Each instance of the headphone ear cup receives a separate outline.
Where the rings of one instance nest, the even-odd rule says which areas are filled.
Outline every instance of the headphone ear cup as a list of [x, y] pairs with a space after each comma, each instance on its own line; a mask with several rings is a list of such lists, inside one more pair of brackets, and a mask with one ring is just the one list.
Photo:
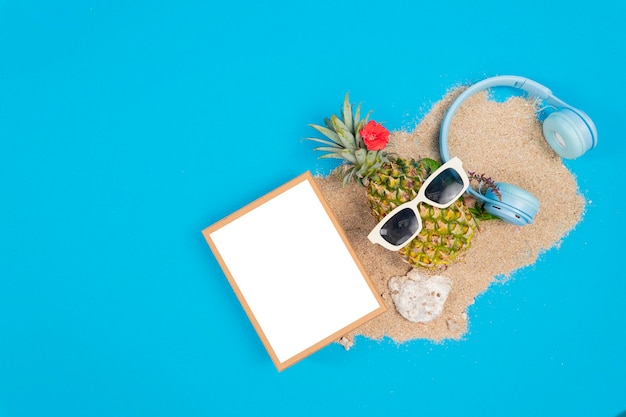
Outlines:
[[489, 200], [484, 202], [484, 207], [487, 212], [511, 224], [522, 226], [532, 223], [539, 208], [539, 200], [532, 194], [512, 184], [497, 182], [496, 185], [500, 194], [499, 198], [490, 187], [484, 196]]
[[569, 108], [562, 108], [550, 114], [543, 122], [543, 130], [544, 136], [548, 143], [555, 152], [565, 159], [574, 159], [581, 156], [595, 145], [595, 126], [587, 116], [588, 123], [583, 116]]

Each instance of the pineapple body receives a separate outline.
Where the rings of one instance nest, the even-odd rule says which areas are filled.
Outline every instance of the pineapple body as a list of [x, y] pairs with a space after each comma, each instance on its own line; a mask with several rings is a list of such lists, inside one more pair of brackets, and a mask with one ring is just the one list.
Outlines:
[[[367, 189], [367, 197], [373, 215], [379, 221], [394, 208], [415, 198], [422, 184], [435, 168], [438, 163], [430, 159], [424, 159], [418, 162], [389, 155], [383, 149], [388, 140], [389, 132], [376, 122], [368, 121], [369, 113], [361, 119], [360, 104], [354, 111], [346, 94], [340, 115], [325, 120], [325, 126], [309, 125], [326, 137], [306, 139], [322, 144], [314, 150], [324, 152], [321, 158], [335, 158], [343, 160], [343, 164], [338, 167], [337, 172], [345, 185], [352, 180]], [[462, 251], [468, 248], [477, 228], [477, 224], [468, 207], [461, 198], [445, 209], [439, 209], [423, 203], [419, 205], [419, 209], [423, 226], [417, 237], [398, 252], [411, 265], [429, 268], [438, 268], [452, 263]]]
[[[467, 205], [462, 198], [453, 203], [450, 207], [443, 209], [436, 208], [424, 203], [418, 205], [423, 227], [417, 237], [398, 252], [410, 265], [428, 268], [441, 268], [450, 264], [466, 249], [470, 247], [471, 241], [477, 229], [477, 224]], [[391, 159], [382, 165], [375, 178], [367, 184], [367, 198], [373, 215], [378, 222], [387, 214], [396, 207], [415, 198], [423, 182], [431, 173], [424, 161], [407, 160], [400, 158]]]

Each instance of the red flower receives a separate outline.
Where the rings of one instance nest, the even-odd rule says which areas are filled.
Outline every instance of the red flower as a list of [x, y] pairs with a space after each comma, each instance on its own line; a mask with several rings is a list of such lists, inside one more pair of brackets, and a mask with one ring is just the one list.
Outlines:
[[361, 129], [360, 134], [364, 141], [365, 145], [368, 150], [381, 150], [385, 148], [389, 140], [390, 133], [385, 127], [378, 123], [374, 121], [370, 121]]

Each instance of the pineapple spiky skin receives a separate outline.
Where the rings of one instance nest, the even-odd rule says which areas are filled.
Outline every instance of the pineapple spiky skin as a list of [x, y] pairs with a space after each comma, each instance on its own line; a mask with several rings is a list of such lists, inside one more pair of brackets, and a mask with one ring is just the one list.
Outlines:
[[[392, 156], [381, 150], [369, 150], [365, 144], [361, 132], [368, 120], [369, 113], [361, 120], [360, 105], [353, 111], [347, 93], [341, 111], [341, 117], [334, 115], [325, 121], [325, 126], [309, 125], [325, 136], [325, 139], [311, 138], [306, 139], [324, 144], [314, 149], [326, 153], [319, 158], [332, 158], [343, 159], [343, 164], [336, 169], [345, 186], [352, 179], [358, 184], [367, 188], [367, 197], [373, 215], [379, 221], [388, 213], [399, 205], [415, 198], [424, 180], [437, 168], [438, 162], [428, 159], [423, 159], [418, 162]], [[455, 260], [462, 251], [468, 248], [477, 228], [477, 224], [468, 207], [461, 198], [446, 209], [438, 209], [423, 203], [419, 205], [423, 226], [418, 236], [398, 252], [409, 264], [426, 268], [438, 268], [447, 266]]]
[[[419, 205], [419, 209], [423, 227], [417, 237], [398, 252], [409, 264], [426, 268], [442, 268], [452, 263], [463, 251], [469, 247], [477, 229], [477, 223], [464, 200], [460, 199], [444, 210], [423, 203]], [[378, 180], [369, 182], [367, 189], [367, 198], [373, 215], [378, 222], [388, 213], [396, 207], [415, 198], [423, 182], [432, 173], [429, 167], [431, 160], [416, 161], [399, 158], [390, 158], [389, 162], [383, 164], [377, 174]]]

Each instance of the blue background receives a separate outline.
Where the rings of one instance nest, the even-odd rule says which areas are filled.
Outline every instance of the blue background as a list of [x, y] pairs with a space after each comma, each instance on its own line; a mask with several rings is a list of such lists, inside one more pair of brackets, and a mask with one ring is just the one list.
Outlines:
[[[626, 286], [623, 269], [625, 225], [623, 185], [626, 51], [626, 2], [619, 0], [494, 2], [441, 1], [263, 1], [58, 1], [0, 0], [0, 416], [248, 416], [252, 415], [467, 416], [615, 416], [626, 409]], [[404, 344], [360, 338], [349, 353], [335, 343], [283, 372], [277, 373], [199, 231], [305, 170], [327, 172], [334, 164], [317, 160], [310, 143], [300, 141], [314, 132], [307, 126], [338, 110], [346, 90], [391, 129], [410, 128], [453, 86], [498, 74], [523, 75], [548, 86], [562, 99], [586, 111], [598, 125], [600, 146], [580, 159], [566, 162], [590, 202], [584, 220], [563, 242], [505, 284], [494, 285], [469, 308], [470, 330], [465, 339], [437, 344], [422, 340]], [[242, 254], [259, 243], [242, 241]]]

